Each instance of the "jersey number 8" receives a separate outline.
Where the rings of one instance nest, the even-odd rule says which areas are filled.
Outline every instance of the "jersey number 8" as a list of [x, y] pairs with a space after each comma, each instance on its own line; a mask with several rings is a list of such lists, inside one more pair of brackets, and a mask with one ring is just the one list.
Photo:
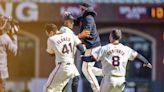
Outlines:
[[112, 59], [112, 65], [115, 66], [119, 66], [120, 64], [119, 59], [120, 61], [120, 57], [118, 56], [113, 56]]

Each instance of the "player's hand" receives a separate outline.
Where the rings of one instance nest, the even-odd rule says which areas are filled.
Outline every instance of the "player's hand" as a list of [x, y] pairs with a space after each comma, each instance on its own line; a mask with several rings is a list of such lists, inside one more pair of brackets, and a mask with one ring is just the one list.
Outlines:
[[65, 11], [63, 15], [63, 16], [67, 16], [71, 14], [71, 12]]
[[82, 32], [78, 34], [78, 37], [81, 38], [79, 39], [84, 38], [90, 35], [90, 31], [86, 30], [83, 30]]
[[144, 67], [152, 68], [152, 66], [149, 62], [148, 64], [143, 64]]
[[19, 31], [19, 26], [17, 25], [13, 25], [12, 27], [11, 25], [10, 31], [6, 32], [10, 35], [8, 36], [12, 36], [18, 33]]

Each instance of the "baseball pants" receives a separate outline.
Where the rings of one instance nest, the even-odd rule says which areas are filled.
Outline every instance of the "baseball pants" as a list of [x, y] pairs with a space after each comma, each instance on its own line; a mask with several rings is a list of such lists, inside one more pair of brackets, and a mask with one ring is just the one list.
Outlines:
[[125, 87], [125, 77], [116, 77], [108, 76], [104, 76], [102, 81], [101, 84], [100, 88], [100, 92], [122, 92]]
[[[100, 87], [96, 78], [96, 76], [102, 76], [102, 69], [95, 67], [94, 66], [95, 62], [83, 62], [82, 67], [82, 71], [84, 75], [91, 85], [91, 87], [93, 91], [94, 92], [100, 92]], [[91, 53], [99, 49], [100, 47], [101, 46], [90, 49], [86, 49], [85, 56], [91, 55]]]
[[49, 77], [47, 82], [44, 87], [44, 92], [62, 92], [63, 88], [65, 87], [69, 80], [76, 76], [77, 75], [73, 73], [75, 73], [74, 69], [75, 71], [74, 67], [75, 69], [75, 65], [68, 65], [64, 64], [60, 64], [56, 66], [56, 67], [52, 72]]

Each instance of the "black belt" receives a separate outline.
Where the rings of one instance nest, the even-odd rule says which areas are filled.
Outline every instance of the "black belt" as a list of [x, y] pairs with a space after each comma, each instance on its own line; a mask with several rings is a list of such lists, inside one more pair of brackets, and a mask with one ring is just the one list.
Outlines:
[[60, 64], [71, 65], [71, 63], [70, 63], [58, 62], [58, 64]]

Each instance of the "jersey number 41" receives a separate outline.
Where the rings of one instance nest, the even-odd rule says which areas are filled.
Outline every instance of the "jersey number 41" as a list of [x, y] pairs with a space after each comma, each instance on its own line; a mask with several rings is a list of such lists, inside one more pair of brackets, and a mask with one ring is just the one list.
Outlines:
[[72, 44], [70, 43], [68, 44], [64, 44], [62, 49], [62, 53], [65, 54], [65, 53], [69, 54], [69, 52], [72, 52]]

